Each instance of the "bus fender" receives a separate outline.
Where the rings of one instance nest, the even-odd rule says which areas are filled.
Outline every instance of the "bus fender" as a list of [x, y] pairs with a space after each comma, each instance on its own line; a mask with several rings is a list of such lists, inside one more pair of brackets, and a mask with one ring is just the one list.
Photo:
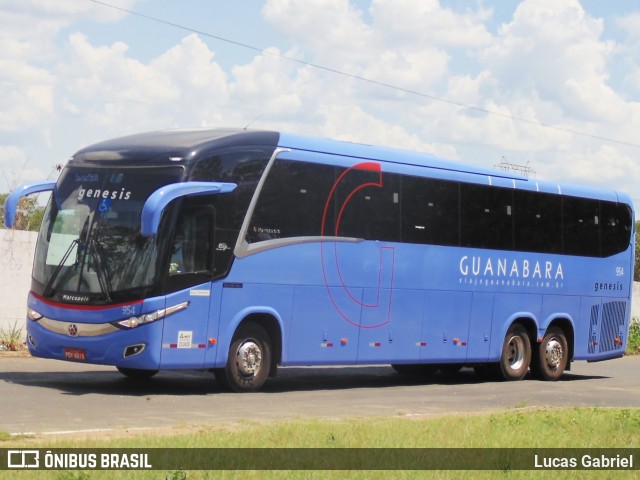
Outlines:
[[575, 326], [573, 318], [568, 314], [564, 312], [555, 312], [550, 314], [538, 328], [538, 338], [543, 337], [550, 325], [555, 322], [567, 322], [571, 325], [571, 329], [575, 331]]
[[515, 323], [520, 323], [526, 328], [532, 341], [536, 341], [538, 337], [534, 338], [535, 333], [539, 330], [537, 318], [532, 312], [515, 312], [507, 318], [500, 327], [500, 335], [492, 339], [491, 345], [491, 349], [489, 357], [489, 361], [499, 361], [502, 354], [502, 345], [509, 328]]
[[[574, 320], [571, 315], [565, 312], [555, 312], [550, 314], [540, 326], [538, 330], [538, 335], [536, 342], [542, 339], [545, 335], [550, 326], [555, 324], [558, 325], [565, 330], [567, 340], [569, 349], [569, 361], [567, 366], [567, 370], [570, 370], [571, 361], [573, 361], [575, 356], [576, 350], [575, 342], [576, 342], [575, 334], [576, 330]], [[572, 331], [567, 331], [566, 327], [567, 323], [571, 330]]]
[[222, 366], [226, 364], [228, 352], [234, 335], [240, 325], [251, 316], [267, 315], [275, 319], [279, 326], [281, 338], [281, 344], [285, 346], [283, 320], [276, 310], [271, 307], [265, 306], [253, 306], [242, 309], [236, 314], [221, 333], [218, 343], [217, 357], [216, 364]]

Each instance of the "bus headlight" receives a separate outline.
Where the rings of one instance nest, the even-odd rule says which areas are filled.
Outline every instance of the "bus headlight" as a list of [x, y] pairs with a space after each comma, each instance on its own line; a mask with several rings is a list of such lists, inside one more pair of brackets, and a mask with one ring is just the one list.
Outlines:
[[37, 321], [44, 317], [36, 311], [31, 308], [28, 308], [27, 311], [27, 316], [30, 320], [35, 321]]
[[112, 324], [121, 328], [131, 329], [141, 325], [151, 323], [161, 319], [169, 315], [185, 309], [189, 306], [189, 302], [184, 302], [174, 306], [152, 312], [138, 316], [134, 316], [127, 319], [115, 322], [112, 322]]
[[157, 311], [152, 314], [147, 314], [136, 317], [131, 317], [121, 321], [113, 322], [119, 326], [127, 328], [134, 328], [138, 326], [143, 324], [150, 323], [160, 318], [162, 318], [157, 315]]

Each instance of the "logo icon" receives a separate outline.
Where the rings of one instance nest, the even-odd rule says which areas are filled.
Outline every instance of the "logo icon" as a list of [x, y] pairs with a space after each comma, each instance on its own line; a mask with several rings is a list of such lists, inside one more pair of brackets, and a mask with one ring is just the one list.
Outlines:
[[7, 467], [10, 468], [20, 469], [33, 468], [39, 468], [39, 456], [40, 452], [37, 450], [8, 450]]
[[78, 328], [76, 324], [70, 324], [68, 327], [68, 332], [70, 336], [75, 337], [78, 335]]

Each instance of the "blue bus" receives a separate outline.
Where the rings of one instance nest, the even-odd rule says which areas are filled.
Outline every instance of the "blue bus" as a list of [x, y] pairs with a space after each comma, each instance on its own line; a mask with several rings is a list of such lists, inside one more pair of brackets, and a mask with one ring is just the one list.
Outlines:
[[106, 141], [80, 150], [68, 161], [57, 182], [34, 182], [12, 192], [5, 204], [5, 223], [11, 228], [20, 197], [32, 193], [52, 190], [37, 242], [27, 316], [27, 344], [33, 356], [115, 366], [124, 376], [147, 379], [162, 369], [212, 369], [219, 384], [236, 392], [257, 391], [279, 366], [391, 364], [399, 373], [427, 374], [470, 366], [487, 379], [520, 380], [529, 372], [539, 379], [558, 380], [574, 360], [599, 361], [622, 356], [627, 342], [634, 261], [634, 216], [630, 197], [617, 191], [556, 184], [450, 162], [427, 154], [265, 131], [199, 129], [149, 132]]

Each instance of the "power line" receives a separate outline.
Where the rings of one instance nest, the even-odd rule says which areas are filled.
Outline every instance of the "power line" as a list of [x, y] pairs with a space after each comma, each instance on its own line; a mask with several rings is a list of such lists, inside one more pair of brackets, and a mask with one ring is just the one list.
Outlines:
[[209, 38], [267, 55], [334, 74], [342, 76], [415, 96], [490, 115], [509, 119], [513, 121], [555, 130], [561, 132], [629, 147], [640, 148], [640, 144], [593, 134], [534, 120], [524, 118], [505, 113], [499, 112], [434, 95], [376, 80], [299, 59], [278, 53], [196, 29], [150, 15], [141, 13], [121, 7], [99, 0], [88, 0], [91, 2], [154, 22], [200, 35]]

